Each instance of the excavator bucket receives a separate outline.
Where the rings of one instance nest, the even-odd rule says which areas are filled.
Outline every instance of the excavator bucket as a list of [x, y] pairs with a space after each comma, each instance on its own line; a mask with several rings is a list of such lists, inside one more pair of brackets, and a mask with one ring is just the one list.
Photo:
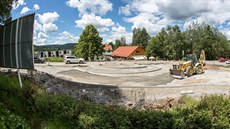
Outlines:
[[186, 76], [185, 75], [183, 71], [176, 69], [170, 69], [170, 74], [171, 74], [173, 78], [182, 79]]

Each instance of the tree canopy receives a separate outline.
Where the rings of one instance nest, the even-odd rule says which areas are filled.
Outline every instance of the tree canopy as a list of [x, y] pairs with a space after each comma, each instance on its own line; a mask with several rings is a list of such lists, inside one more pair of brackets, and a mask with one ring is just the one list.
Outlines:
[[148, 33], [145, 28], [139, 29], [141, 28], [134, 28], [133, 30], [132, 45], [135, 46], [139, 46], [143, 48], [144, 49], [146, 48], [149, 41], [150, 37]]
[[126, 46], [127, 44], [126, 43], [126, 39], [123, 37], [119, 38], [121, 39], [116, 39], [115, 42], [114, 49], [115, 51], [118, 47], [122, 46]]
[[[196, 23], [193, 23], [186, 31], [182, 32], [180, 31], [179, 26], [175, 25], [176, 26], [169, 26], [165, 29], [164, 27], [155, 37], [152, 37], [146, 49], [146, 54], [148, 57], [151, 56], [155, 56], [155, 57], [171, 59], [177, 60], [182, 59], [185, 55], [189, 54], [194, 53], [198, 56], [199, 55], [201, 50], [204, 49], [206, 54], [206, 59], [207, 59], [211, 60], [216, 59], [221, 56], [225, 56], [223, 57], [229, 56], [230, 49], [230, 45], [225, 35], [224, 35], [215, 28], [209, 25], [204, 23], [200, 24]], [[183, 54], [184, 51], [184, 56]]]
[[10, 17], [11, 13], [10, 12], [12, 8], [12, 5], [13, 1], [18, 1], [16, 0], [1, 0], [0, 3], [0, 24], [3, 24], [5, 22], [3, 21]]
[[79, 38], [77, 45], [76, 43], [74, 50], [73, 51], [76, 56], [81, 57], [87, 59], [89, 58], [92, 59], [96, 56], [97, 57], [101, 55], [102, 55], [103, 51], [104, 51], [102, 43], [102, 39], [99, 35], [99, 33], [96, 28], [92, 25], [87, 25], [80, 36], [80, 40]]

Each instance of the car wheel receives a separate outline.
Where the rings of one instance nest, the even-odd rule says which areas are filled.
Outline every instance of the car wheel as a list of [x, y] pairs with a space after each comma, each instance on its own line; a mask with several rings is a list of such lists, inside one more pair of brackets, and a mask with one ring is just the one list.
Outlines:
[[83, 64], [83, 61], [81, 60], [80, 59], [79, 64]]
[[70, 61], [67, 61], [66, 64], [70, 64]]

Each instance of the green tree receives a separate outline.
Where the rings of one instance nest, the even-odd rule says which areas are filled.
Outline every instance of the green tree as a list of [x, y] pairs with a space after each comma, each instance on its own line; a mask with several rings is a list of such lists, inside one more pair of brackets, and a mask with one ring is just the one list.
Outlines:
[[149, 56], [156, 56], [161, 58], [174, 59], [178, 60], [178, 59], [182, 58], [182, 52], [184, 48], [184, 42], [183, 33], [180, 31], [179, 26], [175, 25], [176, 26], [169, 26], [165, 29], [163, 28], [156, 36], [151, 39], [146, 49], [146, 55]]
[[132, 43], [133, 46], [139, 45], [138, 44], [139, 40], [138, 42], [139, 39], [138, 38], [141, 32], [141, 29], [139, 28], [134, 28], [133, 30]]
[[169, 27], [167, 35], [168, 41], [167, 49], [166, 51], [168, 50], [169, 51], [166, 56], [167, 56], [168, 59], [171, 59], [178, 60], [182, 58], [182, 52], [185, 48], [186, 50], [184, 43], [184, 38], [183, 34], [180, 30], [179, 26], [178, 25], [174, 25], [176, 26]]
[[139, 46], [145, 49], [146, 48], [149, 41], [150, 37], [145, 28], [139, 29], [141, 28], [136, 29], [135, 27], [133, 31], [132, 44], [134, 46]]
[[166, 35], [167, 33], [165, 29], [163, 27], [162, 29], [156, 36], [151, 38], [150, 42], [148, 44], [146, 50], [146, 54], [148, 58], [150, 56], [159, 57], [163, 58], [164, 56], [164, 47], [163, 47], [166, 41]]
[[211, 60], [216, 59], [221, 56], [226, 57], [230, 52], [230, 45], [225, 35], [220, 32], [215, 28], [207, 24], [201, 23], [203, 24], [193, 23], [185, 32], [181, 32], [179, 26], [175, 25], [176, 26], [169, 26], [165, 29], [163, 28], [156, 36], [151, 39], [147, 47], [146, 51], [146, 55], [149, 56], [157, 56], [161, 58], [164, 58], [177, 60], [183, 58], [182, 51], [184, 51], [184, 55], [194, 53], [199, 57], [200, 52], [203, 48], [204, 49], [206, 54], [206, 59]]
[[225, 56], [225, 53], [229, 51], [230, 50], [230, 46], [226, 36], [220, 32], [219, 31], [218, 29], [214, 28], [214, 27], [204, 23], [200, 24], [196, 23], [193, 23], [188, 30], [185, 31], [185, 36], [187, 37], [186, 42], [186, 43], [188, 46], [191, 53], [193, 53], [197, 54], [197, 57], [199, 54], [201, 49], [204, 49], [206, 53], [206, 59], [207, 59], [211, 60], [216, 59], [221, 56]]
[[74, 51], [73, 51], [76, 56], [81, 57], [87, 59], [88, 59], [88, 57], [92, 59], [96, 56], [97, 57], [101, 55], [104, 51], [102, 43], [102, 39], [99, 35], [99, 33], [96, 28], [92, 25], [87, 25], [80, 36], [80, 38], [74, 48]]
[[18, 0], [2, 0], [0, 2], [0, 24], [3, 24], [5, 22], [3, 21], [10, 17], [11, 13], [10, 12], [12, 8], [12, 5], [13, 1], [17, 2], [16, 1]]
[[109, 42], [109, 46], [110, 44], [111, 46], [114, 51], [114, 46], [113, 42]]
[[121, 37], [121, 39], [120, 40], [123, 46], [126, 46], [126, 41], [125, 37]]
[[126, 39], [123, 37], [119, 38], [121, 39], [116, 39], [115, 42], [114, 49], [115, 51], [118, 47], [123, 46], [127, 46], [126, 43]]
[[150, 39], [150, 37], [148, 33], [145, 28], [142, 28], [140, 40], [140, 46], [145, 49], [147, 46]]

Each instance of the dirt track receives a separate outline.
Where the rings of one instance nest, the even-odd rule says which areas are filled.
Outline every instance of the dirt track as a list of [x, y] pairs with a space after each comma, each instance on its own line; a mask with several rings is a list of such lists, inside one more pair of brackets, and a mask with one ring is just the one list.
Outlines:
[[[193, 96], [198, 97], [209, 94], [225, 94], [230, 95], [230, 68], [225, 68], [221, 66], [218, 66], [216, 62], [208, 62], [208, 64], [205, 68], [205, 73], [199, 75], [195, 75], [181, 80], [173, 79], [169, 74], [169, 68], [171, 68], [173, 64], [177, 64], [180, 62], [162, 61], [158, 61], [154, 62], [148, 61], [120, 61], [116, 62], [88, 62], [82, 65], [74, 64], [67, 65], [63, 63], [38, 64], [34, 67], [39, 71], [45, 72], [61, 80], [57, 81], [58, 79], [49, 82], [46, 86], [50, 90], [57, 92], [66, 93], [75, 97], [78, 96], [79, 92], [80, 92], [79, 88], [83, 90], [87, 89], [90, 97], [91, 98], [95, 99], [95, 96], [99, 96], [96, 100], [102, 101], [107, 100], [106, 96], [116, 94], [105, 91], [110, 88], [112, 92], [118, 90], [121, 96], [125, 96], [128, 101], [138, 102], [139, 99], [143, 99], [147, 101], [159, 100], [164, 99], [169, 97], [178, 98], [185, 93]], [[106, 93], [107, 95], [101, 95]], [[117, 95], [115, 98], [119, 98]], [[138, 99], [138, 96], [142, 97]]]
[[[177, 64], [180, 62], [159, 61], [155, 62], [145, 61], [121, 61], [117, 62], [88, 62], [82, 65], [75, 64], [67, 65], [63, 63], [50, 63], [50, 65], [44, 64], [40, 64], [36, 65], [36, 69], [53, 75], [62, 78], [73, 81], [80, 82], [88, 83], [109, 85], [131, 87], [144, 87], [167, 86], [198, 86], [211, 85], [220, 86], [218, 85], [230, 86], [230, 68], [226, 68], [217, 66], [216, 64], [211, 64], [214, 62], [208, 62], [208, 64], [205, 68], [205, 73], [200, 75], [195, 75], [191, 77], [180, 80], [172, 78], [169, 74], [169, 68], [171, 68], [173, 64]], [[150, 71], [151, 68], [154, 71]]]

